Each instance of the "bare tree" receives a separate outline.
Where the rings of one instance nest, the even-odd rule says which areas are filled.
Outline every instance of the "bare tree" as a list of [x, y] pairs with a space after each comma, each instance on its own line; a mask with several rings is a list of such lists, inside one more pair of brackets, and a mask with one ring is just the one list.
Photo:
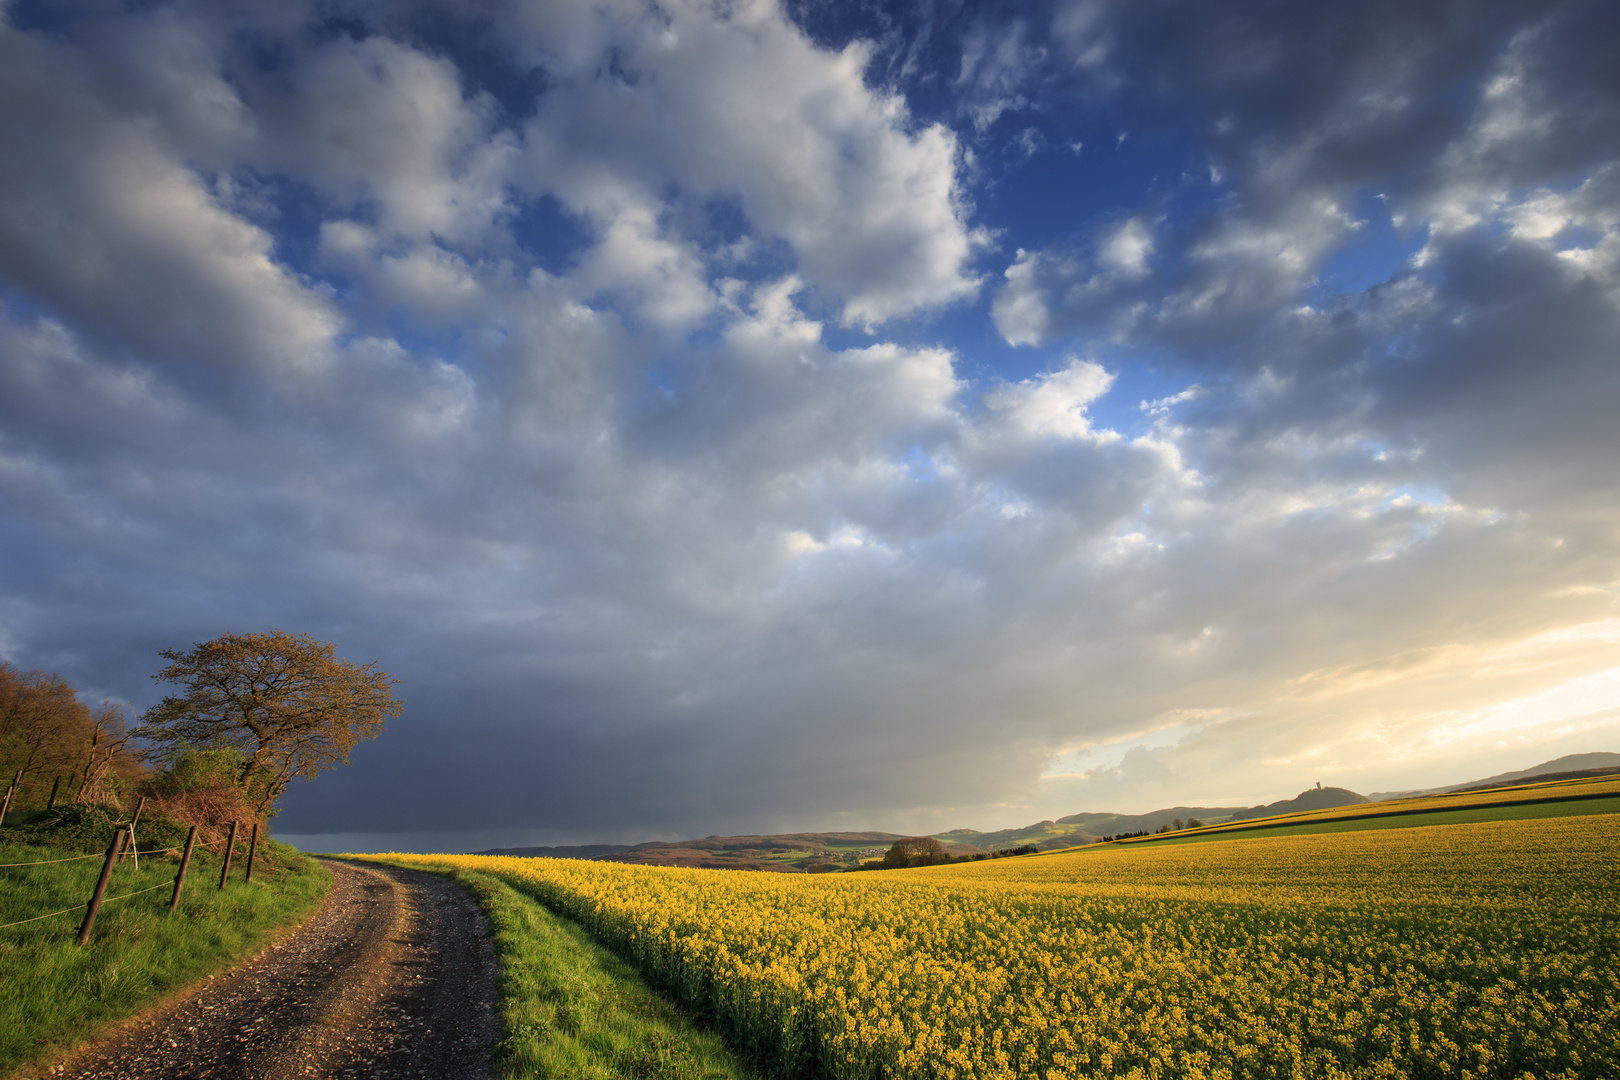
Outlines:
[[90, 716], [91, 730], [77, 796], [79, 802], [119, 805], [117, 785], [112, 782], [115, 777], [140, 768], [130, 746], [132, 734], [126, 725], [124, 707], [111, 701], [106, 701]]
[[392, 691], [398, 680], [373, 664], [361, 665], [336, 658], [334, 645], [303, 636], [274, 631], [260, 634], [227, 634], [186, 651], [164, 650], [159, 654], [171, 662], [153, 678], [183, 688], [147, 711], [134, 734], [149, 743], [155, 756], [195, 747], [230, 747], [241, 754], [243, 762], [237, 780], [262, 815], [294, 778], [308, 779], [347, 761], [352, 746], [381, 734], [384, 718], [398, 718], [403, 707]]

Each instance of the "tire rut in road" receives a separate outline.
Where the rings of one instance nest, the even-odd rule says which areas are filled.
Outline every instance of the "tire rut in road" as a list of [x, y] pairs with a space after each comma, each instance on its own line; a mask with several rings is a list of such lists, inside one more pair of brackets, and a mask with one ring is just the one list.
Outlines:
[[334, 876], [334, 886], [315, 917], [245, 966], [218, 977], [149, 1015], [119, 1035], [77, 1056], [58, 1076], [103, 1080], [297, 1080], [304, 1077], [486, 1079], [495, 1035], [496, 966], [483, 915], [465, 891], [444, 878], [402, 869], [323, 860]]

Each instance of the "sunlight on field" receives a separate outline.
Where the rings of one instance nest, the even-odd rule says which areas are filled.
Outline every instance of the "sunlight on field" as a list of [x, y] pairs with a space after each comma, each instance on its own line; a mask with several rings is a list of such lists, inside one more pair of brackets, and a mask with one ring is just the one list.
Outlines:
[[995, 1077], [1156, 1076], [1216, 1077], [1358, 1076], [1602, 1077], [1620, 1075], [1620, 980], [1613, 967], [1620, 944], [1620, 845], [1611, 815], [1241, 840], [1200, 845], [1103, 849], [890, 873], [806, 877], [628, 866], [615, 863], [466, 856], [377, 856], [391, 862], [475, 867], [493, 872], [584, 924], [675, 996], [709, 1014], [734, 1042], [774, 1070], [820, 1069], [833, 1076]]
[[[1377, 801], [1226, 823], [1195, 829], [1176, 839], [1226, 838], [1229, 834], [1265, 831], [1324, 823], [1366, 827], [1375, 818], [1389, 823], [1381, 828], [1432, 823], [1432, 815], [1473, 811], [1491, 815], [1489, 820], [1613, 812], [1613, 800], [1620, 795], [1620, 776], [1609, 776], [1550, 782], [1529, 781], [1521, 785], [1473, 791], [1468, 790], [1409, 798]], [[1163, 839], [1154, 837], [1125, 843], [1164, 843]]]

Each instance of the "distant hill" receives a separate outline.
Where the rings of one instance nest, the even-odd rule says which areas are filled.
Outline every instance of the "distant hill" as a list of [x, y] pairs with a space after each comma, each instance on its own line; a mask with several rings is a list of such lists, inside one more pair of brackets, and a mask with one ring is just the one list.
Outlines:
[[1001, 849], [1033, 843], [1043, 850], [1079, 846], [1095, 842], [1102, 837], [1156, 831], [1195, 819], [1204, 824], [1214, 824], [1306, 810], [1328, 808], [1365, 802], [1365, 796], [1340, 788], [1319, 788], [1304, 792], [1294, 799], [1252, 807], [1217, 807], [1177, 806], [1134, 815], [1103, 812], [1075, 814], [1021, 828], [984, 833], [969, 829], [961, 829], [935, 835], [942, 841], [974, 846], [984, 850]]
[[943, 842], [970, 846], [985, 851], [1013, 848], [1033, 843], [1043, 851], [1095, 843], [1106, 835], [1157, 831], [1160, 827], [1172, 825], [1177, 818], [1184, 822], [1195, 818], [1206, 824], [1224, 822], [1243, 807], [1194, 807], [1178, 806], [1139, 815], [1125, 815], [1114, 813], [1083, 813], [1040, 822], [1027, 827], [988, 832], [960, 829], [934, 835]]
[[1541, 773], [1509, 780], [1490, 780], [1473, 783], [1454, 789], [1458, 792], [1471, 792], [1523, 785], [1529, 783], [1540, 783], [1608, 776], [1620, 772], [1620, 767], [1602, 767], [1564, 772]]
[[1229, 820], [1238, 821], [1313, 810], [1328, 809], [1370, 802], [1369, 798], [1344, 788], [1333, 787], [1323, 788], [1319, 786], [1303, 792], [1295, 798], [1257, 806], [1234, 813]]
[[1112, 813], [1085, 813], [1070, 815], [1057, 820], [1061, 823], [1072, 825], [1100, 835], [1115, 835], [1127, 832], [1154, 831], [1163, 826], [1172, 824], [1175, 819], [1187, 820], [1195, 818], [1207, 824], [1223, 821], [1242, 809], [1238, 807], [1199, 807], [1178, 806], [1136, 815], [1124, 815]]
[[1013, 848], [1034, 844], [1043, 850], [1076, 846], [1094, 841], [1098, 837], [1075, 828], [1046, 820], [1027, 827], [986, 832], [969, 829], [959, 829], [933, 835], [948, 845], [960, 845], [975, 852], [988, 852]]
[[1405, 791], [1372, 793], [1368, 798], [1377, 801], [1490, 787], [1533, 778], [1551, 779], [1570, 778], [1581, 775], [1597, 775], [1620, 770], [1620, 753], [1594, 752], [1560, 757], [1523, 770], [1502, 773], [1479, 780], [1466, 781], [1444, 786]]
[[1564, 756], [1521, 771], [1498, 774], [1473, 783], [1495, 783], [1526, 779], [1554, 773], [1577, 773], [1602, 770], [1620, 769], [1620, 753], [1595, 752]]

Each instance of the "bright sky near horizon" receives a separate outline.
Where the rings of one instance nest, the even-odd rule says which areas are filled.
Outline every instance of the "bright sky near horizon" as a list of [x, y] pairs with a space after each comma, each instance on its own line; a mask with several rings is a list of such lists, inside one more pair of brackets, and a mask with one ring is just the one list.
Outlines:
[[405, 716], [344, 769], [289, 791], [278, 832], [320, 847], [449, 849], [829, 828], [994, 829], [1080, 811], [1262, 803], [1322, 782], [1368, 792], [1454, 782], [1620, 743], [1620, 6], [1596, 0], [1179, 3], [1071, 0], [1039, 4], [685, 0], [10, 2], [0, 32], [0, 658], [63, 673], [90, 698], [151, 705], [158, 650], [252, 629], [307, 632], [404, 678]]

